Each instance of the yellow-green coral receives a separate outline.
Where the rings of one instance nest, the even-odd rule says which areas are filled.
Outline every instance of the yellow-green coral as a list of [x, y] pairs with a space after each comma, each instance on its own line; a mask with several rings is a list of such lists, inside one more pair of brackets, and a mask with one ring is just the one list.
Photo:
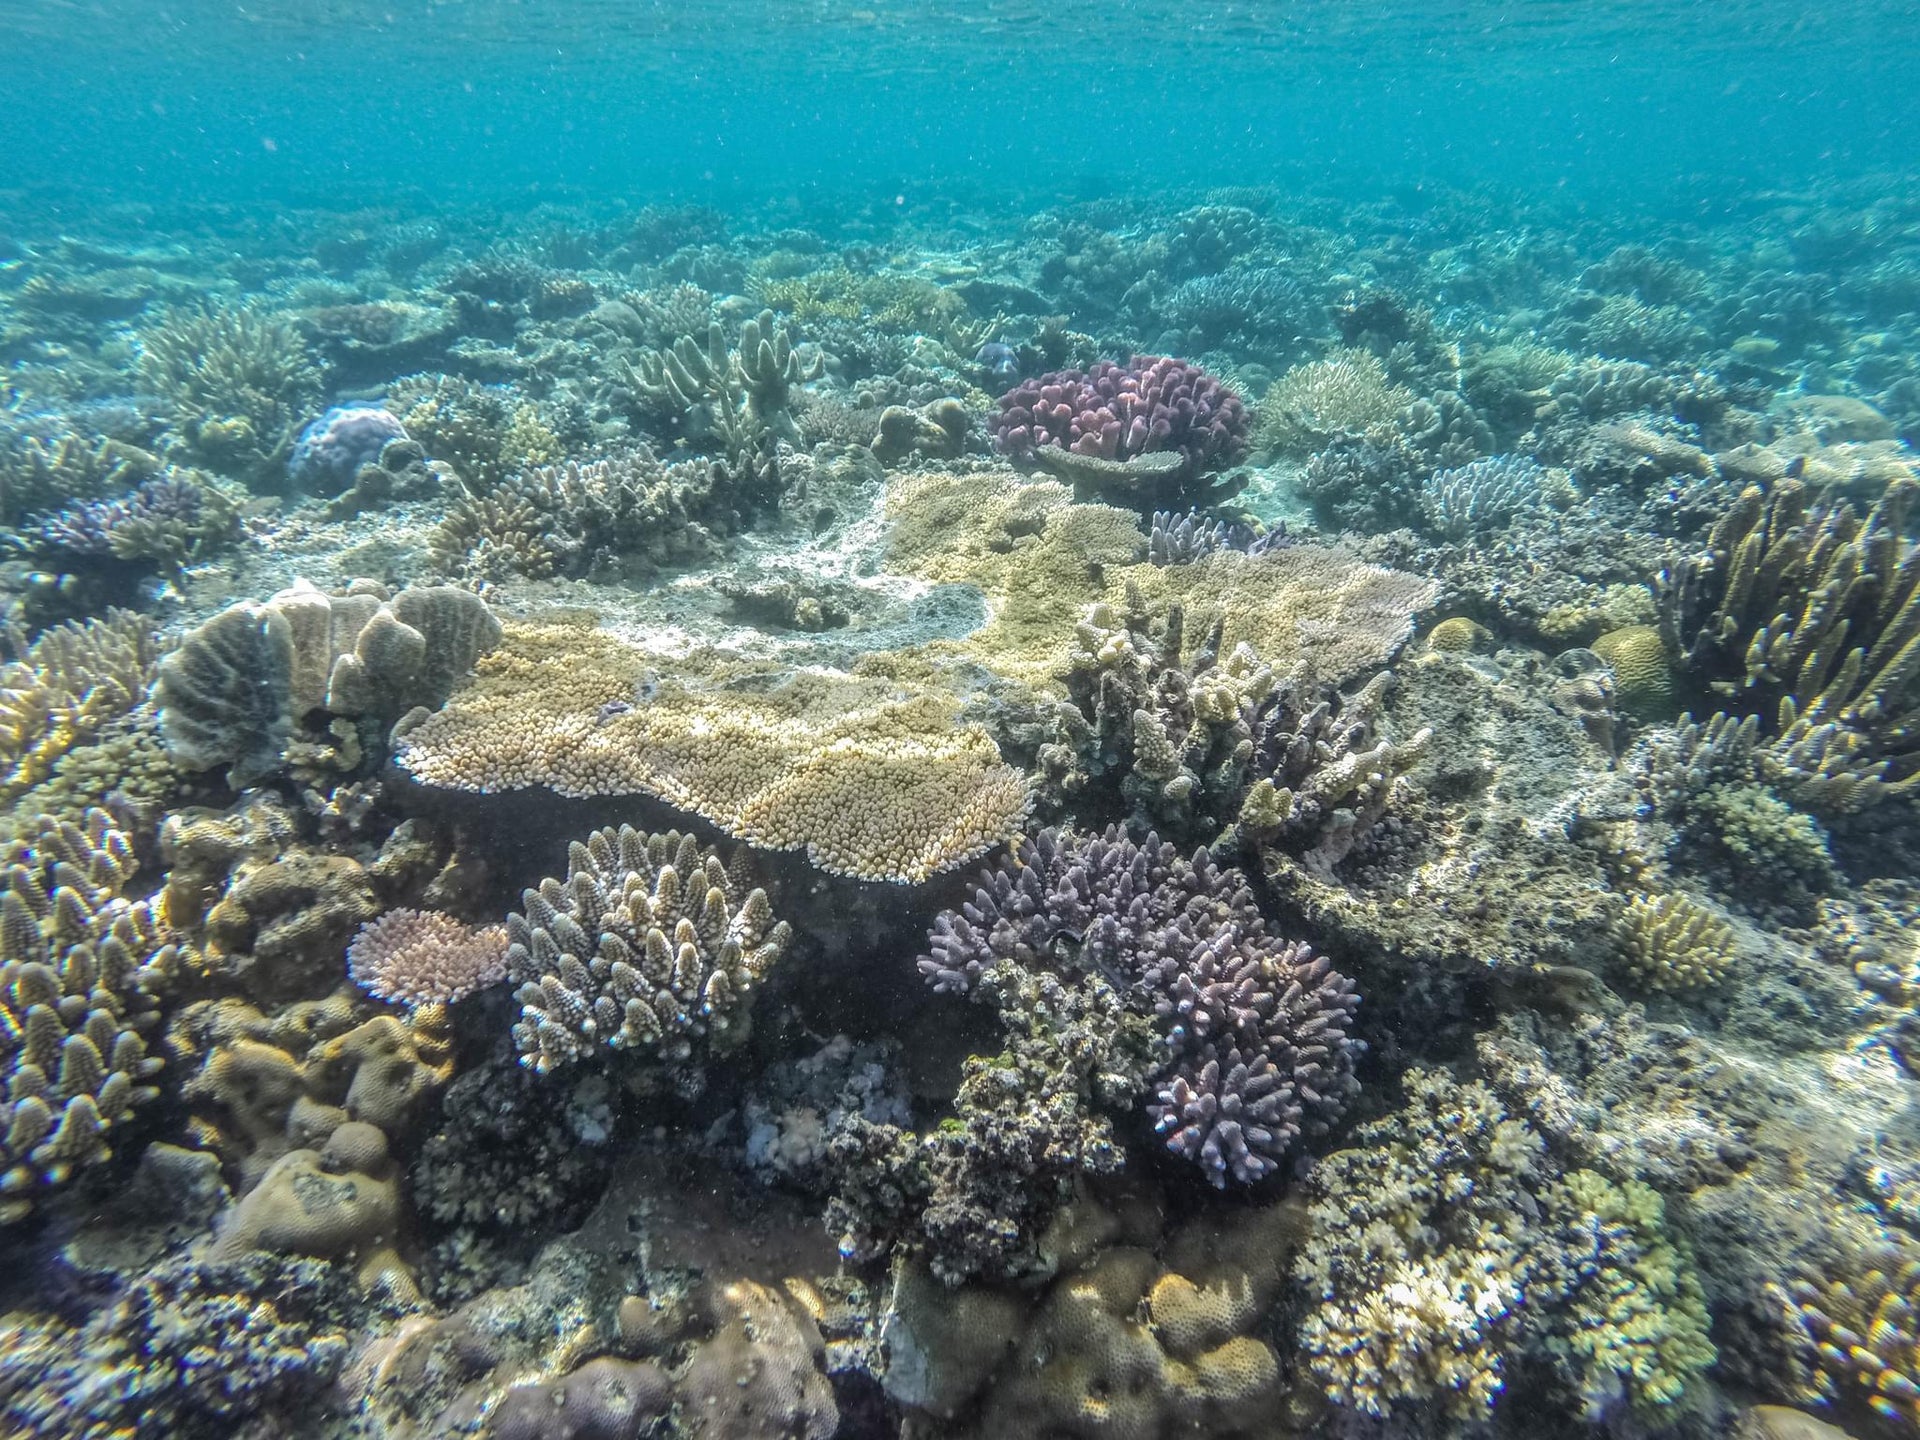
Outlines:
[[1473, 652], [1487, 650], [1494, 638], [1485, 628], [1465, 617], [1453, 617], [1437, 623], [1426, 635], [1427, 645], [1434, 650], [1453, 652]]
[[811, 672], [782, 676], [717, 663], [704, 675], [696, 665], [664, 677], [666, 661], [599, 632], [571, 626], [515, 625], [500, 649], [481, 663], [474, 683], [400, 740], [401, 761], [424, 783], [489, 793], [542, 785], [564, 795], [650, 794], [711, 820], [735, 837], [767, 849], [801, 849], [826, 870], [873, 880], [917, 881], [974, 857], [1018, 833], [1026, 810], [1025, 785], [981, 727], [957, 723], [958, 701], [937, 692], [912, 693], [895, 684]]
[[1638, 896], [1629, 902], [1622, 921], [1621, 936], [1628, 972], [1643, 985], [1658, 991], [1685, 991], [1714, 984], [1723, 978], [1734, 962], [1737, 947], [1732, 927], [1718, 915], [1677, 891], [1654, 896]]
[[1563, 1215], [1583, 1241], [1593, 1243], [1597, 1259], [1574, 1290], [1554, 1347], [1564, 1353], [1586, 1392], [1600, 1397], [1622, 1382], [1636, 1407], [1645, 1409], [1677, 1401], [1688, 1383], [1715, 1361], [1717, 1352], [1708, 1338], [1709, 1319], [1698, 1275], [1666, 1232], [1664, 1200], [1652, 1188], [1632, 1179], [1616, 1184], [1594, 1171], [1572, 1171], [1547, 1198], [1548, 1208]]
[[175, 428], [193, 457], [218, 470], [261, 476], [284, 457], [298, 428], [308, 420], [320, 397], [320, 372], [291, 320], [255, 305], [174, 310], [141, 334], [140, 379], [167, 402]]
[[29, 644], [18, 632], [0, 633], [19, 657], [0, 666], [0, 800], [10, 799], [47, 778], [59, 756], [96, 736], [106, 724], [130, 711], [144, 696], [155, 675], [158, 647], [148, 620], [135, 612], [115, 609], [103, 617], [53, 627]]
[[1617, 702], [1624, 712], [1640, 718], [1655, 718], [1670, 711], [1674, 694], [1672, 668], [1659, 627], [1651, 625], [1634, 625], [1605, 633], [1593, 641], [1591, 648], [1614, 670]]

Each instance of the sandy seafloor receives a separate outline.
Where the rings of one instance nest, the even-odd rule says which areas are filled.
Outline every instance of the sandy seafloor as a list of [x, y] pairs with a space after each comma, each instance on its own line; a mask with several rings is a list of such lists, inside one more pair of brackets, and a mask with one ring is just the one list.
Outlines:
[[1898, 184], [1862, 184], [1683, 223], [1443, 192], [1358, 205], [1257, 187], [988, 210], [892, 204], [825, 219], [689, 208], [404, 213], [19, 214], [0, 235], [0, 785], [9, 887], [0, 901], [0, 1434], [44, 1437], [1727, 1436], [1911, 1435], [1920, 1415], [1920, 1142], [1906, 1057], [1920, 985], [1920, 553], [1920, 209]]

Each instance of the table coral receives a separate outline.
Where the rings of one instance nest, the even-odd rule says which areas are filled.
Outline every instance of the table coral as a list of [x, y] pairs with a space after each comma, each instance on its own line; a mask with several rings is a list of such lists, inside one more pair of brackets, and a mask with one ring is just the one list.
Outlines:
[[109, 1158], [108, 1135], [159, 1093], [151, 1083], [163, 1062], [146, 1047], [158, 1019], [158, 996], [179, 964], [179, 952], [149, 904], [126, 900], [120, 892], [137, 868], [130, 840], [102, 810], [92, 809], [80, 825], [43, 816], [0, 851], [7, 887], [0, 895], [0, 1059], [4, 1059], [7, 1091], [0, 1151], [0, 1223], [22, 1219], [46, 1192], [62, 1186], [80, 1169]]
[[734, 837], [768, 850], [803, 849], [821, 869], [865, 879], [909, 883], [953, 867], [1012, 837], [1025, 817], [1026, 788], [981, 727], [955, 723], [956, 702], [935, 692], [822, 673], [760, 675], [728, 687], [724, 668], [707, 678], [689, 665], [684, 682], [662, 677], [667, 662], [600, 632], [569, 626], [514, 625], [454, 702], [398, 737], [398, 759], [414, 778], [428, 785], [492, 794], [543, 785], [564, 796], [650, 794], [711, 820]]
[[506, 979], [507, 940], [504, 926], [470, 927], [447, 915], [402, 907], [390, 910], [360, 928], [346, 950], [350, 975], [372, 995], [411, 1007], [423, 1004], [449, 1004]]
[[567, 877], [524, 892], [524, 911], [508, 917], [505, 965], [523, 1012], [513, 1034], [524, 1063], [544, 1073], [604, 1048], [643, 1051], [671, 1067], [685, 1067], [699, 1049], [719, 1055], [741, 1044], [748, 1033], [752, 992], [782, 955], [791, 939], [790, 926], [774, 920], [764, 889], [743, 890], [719, 856], [678, 831], [647, 835], [625, 826], [596, 832], [570, 846]]

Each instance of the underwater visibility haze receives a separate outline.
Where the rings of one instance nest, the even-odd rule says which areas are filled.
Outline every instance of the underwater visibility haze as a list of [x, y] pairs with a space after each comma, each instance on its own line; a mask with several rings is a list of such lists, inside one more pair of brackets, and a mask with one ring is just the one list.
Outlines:
[[0, 1440], [1542, 1440], [1901, 1440], [1920, 1418], [1920, 696], [1920, 24], [1908, 3], [843, 0], [705, 5], [578, 0], [0, 0]]

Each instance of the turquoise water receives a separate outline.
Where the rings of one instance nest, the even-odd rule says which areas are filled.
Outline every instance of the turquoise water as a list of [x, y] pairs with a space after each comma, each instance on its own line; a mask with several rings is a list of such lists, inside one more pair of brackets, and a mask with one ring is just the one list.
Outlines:
[[730, 0], [0, 0], [0, 1440], [1909, 1440], [1920, 1420], [1920, 17], [1909, 0], [1839, 4]]
[[782, 197], [804, 208], [820, 192], [1048, 197], [1146, 185], [1298, 182], [1358, 194], [1443, 181], [1638, 205], [1721, 205], [1745, 194], [1906, 165], [1916, 127], [1913, 14], [1899, 2], [1807, 7], [1778, 0], [1734, 7], [1634, 3], [1153, 5], [1149, 4], [669, 4], [487, 3], [244, 5], [198, 0], [148, 7], [12, 2], [0, 12], [7, 105], [0, 121], [7, 185], [153, 200], [549, 199]]

